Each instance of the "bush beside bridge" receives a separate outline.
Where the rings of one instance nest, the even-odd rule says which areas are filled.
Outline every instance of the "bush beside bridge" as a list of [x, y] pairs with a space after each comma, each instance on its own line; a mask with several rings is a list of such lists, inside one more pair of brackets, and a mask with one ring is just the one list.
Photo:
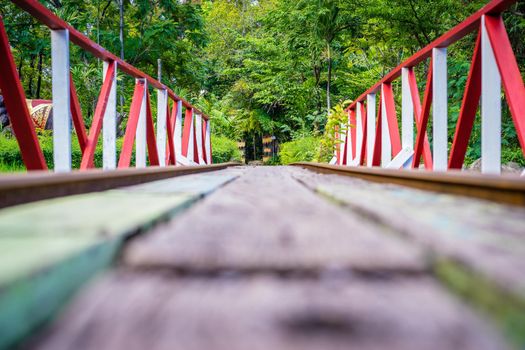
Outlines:
[[[21, 156], [16, 138], [9, 133], [0, 134], [0, 172], [25, 171], [25, 166]], [[212, 136], [213, 163], [219, 163], [231, 161], [241, 161], [241, 155], [238, 149], [235, 141], [232, 141], [225, 137], [219, 136]], [[39, 140], [48, 168], [53, 168], [53, 140], [50, 132], [40, 132], [38, 136]], [[80, 165], [82, 154], [75, 135], [72, 135], [72, 167], [77, 170]], [[103, 160], [101, 141], [97, 146], [94, 158], [95, 166], [101, 169]], [[117, 152], [119, 155], [122, 145], [123, 138], [117, 139]], [[134, 163], [134, 155], [132, 158], [132, 166]]]
[[307, 161], [318, 161], [319, 152], [320, 146], [320, 138], [318, 137], [309, 136], [296, 139], [289, 142], [282, 143], [280, 146], [280, 150], [279, 154], [281, 163], [285, 165], [296, 162]]
[[[0, 135], [0, 171], [4, 172], [15, 171], [24, 171], [25, 167], [20, 153], [18, 144], [16, 139], [13, 135], [5, 133], [6, 134]], [[51, 133], [43, 131], [45, 132], [39, 132], [38, 137], [41, 148], [48, 167], [50, 170], [53, 166], [53, 139]], [[72, 144], [71, 148], [72, 166], [74, 169], [78, 169], [80, 165], [82, 154], [75, 135], [72, 135]], [[103, 158], [102, 151], [102, 143], [100, 142], [96, 150], [94, 158], [95, 166], [99, 168], [102, 167]], [[122, 144], [122, 139], [117, 139], [117, 152], [120, 151]]]
[[212, 135], [211, 139], [212, 147], [212, 155], [213, 163], [222, 163], [232, 161], [241, 161], [241, 154], [239, 150], [235, 141], [233, 141], [227, 137], [223, 136]]

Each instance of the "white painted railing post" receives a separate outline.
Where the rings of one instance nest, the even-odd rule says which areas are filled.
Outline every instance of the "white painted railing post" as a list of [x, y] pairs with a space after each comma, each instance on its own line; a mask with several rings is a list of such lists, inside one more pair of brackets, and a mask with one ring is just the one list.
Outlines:
[[414, 116], [413, 105], [409, 82], [409, 68], [402, 68], [402, 148], [404, 149], [408, 148], [413, 150], [414, 142]]
[[198, 112], [195, 116], [195, 133], [197, 148], [197, 154], [198, 164], [204, 164], [202, 145], [203, 145], [202, 141], [202, 115]]
[[207, 165], [212, 164], [212, 159], [211, 136], [211, 122], [209, 119], [206, 124], [206, 138], [205, 142], [206, 150], [206, 158], [207, 156], [206, 163], [209, 164]]
[[51, 30], [51, 46], [52, 68], [52, 87], [53, 109], [53, 145], [54, 167], [55, 172], [66, 172], [71, 170], [71, 127], [70, 104], [70, 70], [69, 47], [69, 34], [68, 30]]
[[339, 134], [339, 138], [341, 143], [339, 145], [339, 151], [340, 155], [339, 160], [339, 164], [337, 165], [343, 165], [344, 163], [344, 152], [346, 140], [346, 133], [344, 123], [341, 123], [339, 129], [340, 130]]
[[381, 88], [381, 147], [381, 167], [386, 167], [390, 163], [391, 159], [391, 143], [389, 129], [389, 125], [387, 117], [387, 112], [384, 93], [384, 86], [382, 83]]
[[194, 159], [195, 149], [194, 145], [195, 131], [195, 110], [192, 108], [190, 108], [191, 118], [190, 117], [188, 121], [185, 116], [184, 125], [184, 129], [186, 129], [187, 128], [186, 123], [189, 122], [190, 126], [188, 127], [190, 131], [188, 136], [188, 148], [187, 157], [186, 157], [190, 165], [191, 164], [195, 164]]
[[482, 173], [491, 174], [500, 174], [501, 170], [501, 78], [490, 41], [485, 26], [485, 16], [482, 16], [481, 27], [482, 32], [481, 39], [481, 48], [482, 70], [481, 77], [482, 83], [481, 106], [481, 169]]
[[157, 89], [157, 129], [156, 138], [157, 148], [159, 159], [159, 166], [166, 166], [166, 143], [167, 127], [166, 123], [167, 119], [168, 99], [168, 94], [166, 89]]
[[175, 149], [174, 150], [176, 158], [176, 159], [180, 160], [182, 156], [182, 101], [180, 100], [176, 102], [177, 104], [177, 111], [175, 124], [174, 135], [174, 145]]
[[148, 87], [146, 79], [144, 82], [144, 93], [142, 97], [142, 101], [136, 132], [135, 157], [136, 168], [142, 168], [146, 167], [146, 109], [147, 100], [146, 96]]
[[432, 116], [433, 120], [433, 162], [435, 171], [447, 171], [448, 145], [447, 136], [448, 132], [447, 128], [448, 110], [447, 79], [447, 48], [434, 48], [432, 51], [433, 87], [433, 100], [432, 102], [433, 112]]
[[[114, 77], [111, 88], [105, 113], [103, 119], [103, 169], [116, 169], [116, 159], [117, 155], [116, 148], [117, 109], [117, 62], [112, 62], [115, 66], [114, 73]], [[103, 63], [103, 82], [111, 64], [105, 61]]]
[[360, 160], [362, 148], [363, 132], [363, 118], [366, 117], [362, 115], [362, 102], [358, 102], [356, 106], [356, 142], [357, 140], [356, 147], [356, 154], [354, 155], [354, 159], [353, 164], [356, 165], [360, 165]]
[[352, 127], [356, 127], [355, 125], [351, 126], [350, 113], [348, 113], [348, 117], [346, 137], [346, 141], [347, 145], [346, 146], [347, 152], [345, 161], [347, 166], [353, 165], [353, 156], [352, 141], [353, 143], [352, 134]]
[[372, 166], [374, 149], [375, 141], [376, 124], [375, 120], [376, 116], [376, 93], [367, 94], [367, 143], [366, 141], [367, 147], [367, 166], [370, 167]]

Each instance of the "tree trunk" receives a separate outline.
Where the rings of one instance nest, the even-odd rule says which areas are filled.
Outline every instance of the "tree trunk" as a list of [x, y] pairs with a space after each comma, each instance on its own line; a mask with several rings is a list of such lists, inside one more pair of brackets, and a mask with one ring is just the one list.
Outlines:
[[[123, 61], [124, 59], [124, 6], [123, 1], [125, 0], [117, 0], [119, 8], [119, 18], [120, 16], [119, 23], [119, 29], [120, 51], [120, 57]], [[120, 107], [120, 114], [123, 115], [124, 113], [124, 98], [122, 94], [122, 92], [119, 97]]]
[[37, 85], [36, 92], [36, 98], [39, 99], [40, 99], [41, 86], [42, 78], [42, 70], [43, 56], [43, 52], [42, 49], [39, 53], [39, 57], [37, 69], [38, 71]]
[[21, 56], [19, 62], [18, 67], [18, 71], [19, 79], [22, 83], [23, 76], [22, 74], [23, 62], [24, 62], [22, 57]]
[[331, 85], [332, 65], [332, 61], [330, 44], [327, 44], [327, 53], [328, 61], [327, 82], [327, 87], [326, 91], [327, 95], [327, 113], [330, 114], [331, 106], [331, 100], [330, 93]]
[[321, 77], [320, 73], [321, 71], [321, 67], [317, 65], [314, 64], [313, 69], [313, 73], [315, 81], [315, 87], [316, 105], [318, 113], [321, 113], [322, 105], [322, 99], [319, 86]]
[[125, 0], [116, 0], [118, 1], [119, 9], [119, 15], [120, 21], [119, 26], [119, 30], [120, 50], [120, 57], [123, 61], [124, 59], [124, 14], [123, 1]]
[[254, 161], [257, 160], [256, 155], [256, 134], [254, 131], [253, 136], [253, 159]]
[[30, 72], [28, 86], [28, 90], [29, 98], [31, 98], [31, 96], [35, 96], [33, 94], [33, 83], [34, 69], [35, 59], [35, 55], [30, 55]]

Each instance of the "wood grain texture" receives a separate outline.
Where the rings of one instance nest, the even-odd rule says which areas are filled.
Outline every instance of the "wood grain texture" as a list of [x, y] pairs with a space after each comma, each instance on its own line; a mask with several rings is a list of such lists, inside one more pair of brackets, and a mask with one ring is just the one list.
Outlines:
[[55, 325], [26, 347], [48, 350], [65, 349], [89, 350], [94, 349], [213, 350], [285, 350], [343, 349], [440, 350], [446, 349], [469, 350], [507, 349], [504, 343], [488, 326], [431, 280], [426, 278], [383, 280], [332, 278], [322, 280], [277, 278], [272, 276], [199, 278], [178, 278], [171, 275], [125, 272], [121, 271], [108, 276], [84, 291]]
[[385, 169], [377, 167], [370, 168], [364, 167], [350, 167], [317, 163], [295, 163], [296, 166], [306, 168], [319, 173], [342, 175], [385, 184], [395, 184], [424, 190], [483, 199], [506, 204], [525, 206], [525, 180], [517, 174], [497, 175], [467, 173], [459, 171], [435, 172], [429, 171]]
[[450, 259], [464, 265], [467, 269], [483, 276], [496, 284], [503, 290], [510, 293], [525, 296], [525, 208], [497, 204], [492, 202], [411, 189], [396, 185], [377, 184], [357, 179], [332, 175], [323, 175], [304, 170], [293, 176], [313, 190], [347, 206], [350, 211], [361, 213], [362, 218], [386, 225], [428, 250], [434, 257]]
[[132, 168], [113, 170], [96, 169], [80, 171], [74, 171], [67, 173], [52, 173], [45, 171], [37, 171], [26, 174], [6, 175], [0, 175], [0, 208], [52, 198], [102, 191], [125, 186], [130, 186], [180, 176], [220, 170], [237, 165], [234, 163], [225, 163], [212, 165], [153, 167], [141, 169]]
[[[338, 198], [324, 191], [322, 196], [311, 190], [334, 183], [299, 168], [257, 167], [242, 169], [240, 177], [219, 189], [178, 216], [127, 242], [117, 267], [83, 291], [54, 323], [24, 345], [30, 349], [182, 349], [186, 350], [297, 349], [395, 349], [405, 350], [434, 349], [507, 349], [506, 341], [485, 320], [440, 286], [430, 274], [433, 251], [419, 240], [407, 234], [401, 236], [397, 225], [364, 214], [363, 208], [346, 208]], [[379, 213], [384, 204], [382, 198], [374, 196]], [[148, 185], [128, 192], [141, 195]]]
[[159, 226], [147, 235], [133, 240], [126, 248], [123, 254], [123, 263], [137, 268], [164, 268], [191, 273], [230, 270], [249, 272], [269, 270], [283, 272], [314, 274], [333, 271], [350, 271], [365, 273], [423, 273], [426, 268], [425, 257], [418, 248], [388, 233], [388, 228], [365, 222], [357, 216], [324, 200], [307, 189], [292, 178], [292, 174], [302, 169], [268, 167], [252, 169], [240, 178], [224, 187], [191, 208], [182, 216], [166, 224]]
[[131, 235], [147, 230], [160, 221], [170, 218], [210, 192], [238, 176], [239, 170], [218, 170], [212, 178], [207, 174], [188, 175], [132, 187], [109, 191], [48, 200], [7, 208], [0, 210], [0, 349], [5, 348], [51, 316], [68, 298], [74, 291], [94, 274], [111, 264], [123, 241]]

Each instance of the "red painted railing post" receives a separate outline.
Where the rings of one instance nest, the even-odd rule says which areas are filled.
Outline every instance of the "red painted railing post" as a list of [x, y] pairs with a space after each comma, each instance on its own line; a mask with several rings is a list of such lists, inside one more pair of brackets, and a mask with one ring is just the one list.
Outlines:
[[382, 139], [382, 107], [381, 98], [380, 100], [376, 122], [376, 129], [374, 146], [373, 151], [372, 166], [380, 166], [381, 164]]
[[391, 83], [384, 83], [383, 86], [384, 101], [385, 103], [387, 120], [391, 144], [391, 154], [394, 158], [401, 150], [401, 140], [397, 118], [395, 106], [394, 96], [392, 91], [392, 87]]
[[183, 131], [182, 140], [182, 156], [186, 157], [188, 160], [193, 161], [194, 159], [194, 127], [193, 108], [187, 108], [185, 114]]
[[413, 79], [411, 79], [411, 87], [413, 100], [415, 103], [414, 108], [417, 119], [416, 121], [417, 127], [417, 134], [412, 165], [413, 168], [418, 168], [420, 163], [421, 154], [428, 156], [424, 160], [426, 169], [431, 170], [433, 165], [431, 159], [430, 147], [428, 147], [428, 151], [423, 152], [424, 145], [426, 144], [427, 136], [426, 131], [429, 117], [432, 98], [432, 80], [433, 76], [432, 71], [432, 60], [430, 60], [428, 71], [426, 86], [423, 102], [423, 108], [419, 104], [419, 93], [415, 94], [414, 90], [417, 91], [417, 84], [415, 84], [415, 77], [412, 72]]
[[206, 141], [206, 133], [208, 120], [204, 118], [202, 118], [202, 125], [201, 129], [202, 135], [201, 142], [202, 140], [202, 146], [203, 158], [205, 165], [207, 162], [207, 152], [208, 152], [206, 148], [207, 148]]
[[82, 154], [84, 154], [84, 152], [88, 143], [88, 138], [84, 122], [80, 105], [78, 99], [76, 88], [71, 73], [70, 75], [70, 100], [71, 106], [70, 106], [72, 118], [77, 137]]
[[[349, 132], [349, 128], [348, 126], [344, 132], [344, 141], [342, 145], [342, 154], [341, 165], [347, 165], [348, 151], [348, 142], [349, 138], [348, 137]], [[348, 116], [347, 121], [349, 118]]]
[[113, 82], [115, 66], [115, 62], [112, 62], [109, 67], [108, 71], [99, 96], [88, 138], [86, 147], [81, 162], [80, 169], [85, 169], [94, 167], [94, 157], [100, 132], [102, 128], [103, 120], [109, 97], [111, 88]]
[[480, 99], [481, 93], [481, 29], [477, 37], [472, 60], [466, 84], [463, 98], [457, 123], [453, 141], [450, 154], [448, 167], [451, 169], [461, 169], [463, 164], [474, 122]]
[[354, 165], [356, 164], [355, 160], [359, 158], [358, 157], [356, 153], [357, 151], [357, 130], [356, 113], [356, 109], [350, 109], [349, 125], [351, 141], [351, 145], [350, 145], [352, 152], [351, 151], [353, 164]]
[[197, 124], [195, 119], [194, 117], [193, 124], [193, 131], [192, 129], [193, 137], [193, 149], [194, 151], [193, 156], [193, 160], [196, 164], [200, 164], [199, 154], [198, 149], [197, 130]]
[[127, 125], [119, 161], [118, 164], [118, 168], [128, 168], [130, 165], [134, 142], [143, 98], [144, 98], [145, 83], [143, 80], [137, 79], [135, 86], [132, 102], [130, 109]]
[[166, 112], [167, 124], [167, 132], [168, 140], [166, 154], [166, 164], [171, 165], [176, 165], [175, 143], [174, 142], [174, 133], [176, 118], [177, 110], [177, 105], [176, 101], [173, 105], [171, 116], [170, 115], [168, 107]]
[[487, 31], [502, 80], [509, 107], [516, 129], [517, 134], [522, 150], [523, 154], [525, 158], [525, 88], [517, 62], [501, 16], [496, 17], [487, 15], [485, 21]]
[[367, 141], [367, 117], [366, 110], [364, 106], [364, 103], [361, 103], [361, 113], [363, 129], [363, 133], [361, 149], [361, 153], [359, 156], [359, 165], [363, 166], [366, 165], [367, 153], [366, 155]]
[[153, 120], [151, 109], [151, 104], [149, 92], [146, 88], [145, 94], [146, 92], [146, 132], [148, 152], [149, 162], [151, 166], [158, 166], [160, 165], [157, 145], [156, 142], [155, 130]]
[[12, 56], [8, 39], [1, 15], [0, 17], [0, 88], [9, 117], [12, 128], [20, 148], [21, 155], [27, 170], [46, 170], [47, 166], [35, 131], [33, 122], [30, 116], [26, 103], [25, 95], [17, 72], [15, 63]]

